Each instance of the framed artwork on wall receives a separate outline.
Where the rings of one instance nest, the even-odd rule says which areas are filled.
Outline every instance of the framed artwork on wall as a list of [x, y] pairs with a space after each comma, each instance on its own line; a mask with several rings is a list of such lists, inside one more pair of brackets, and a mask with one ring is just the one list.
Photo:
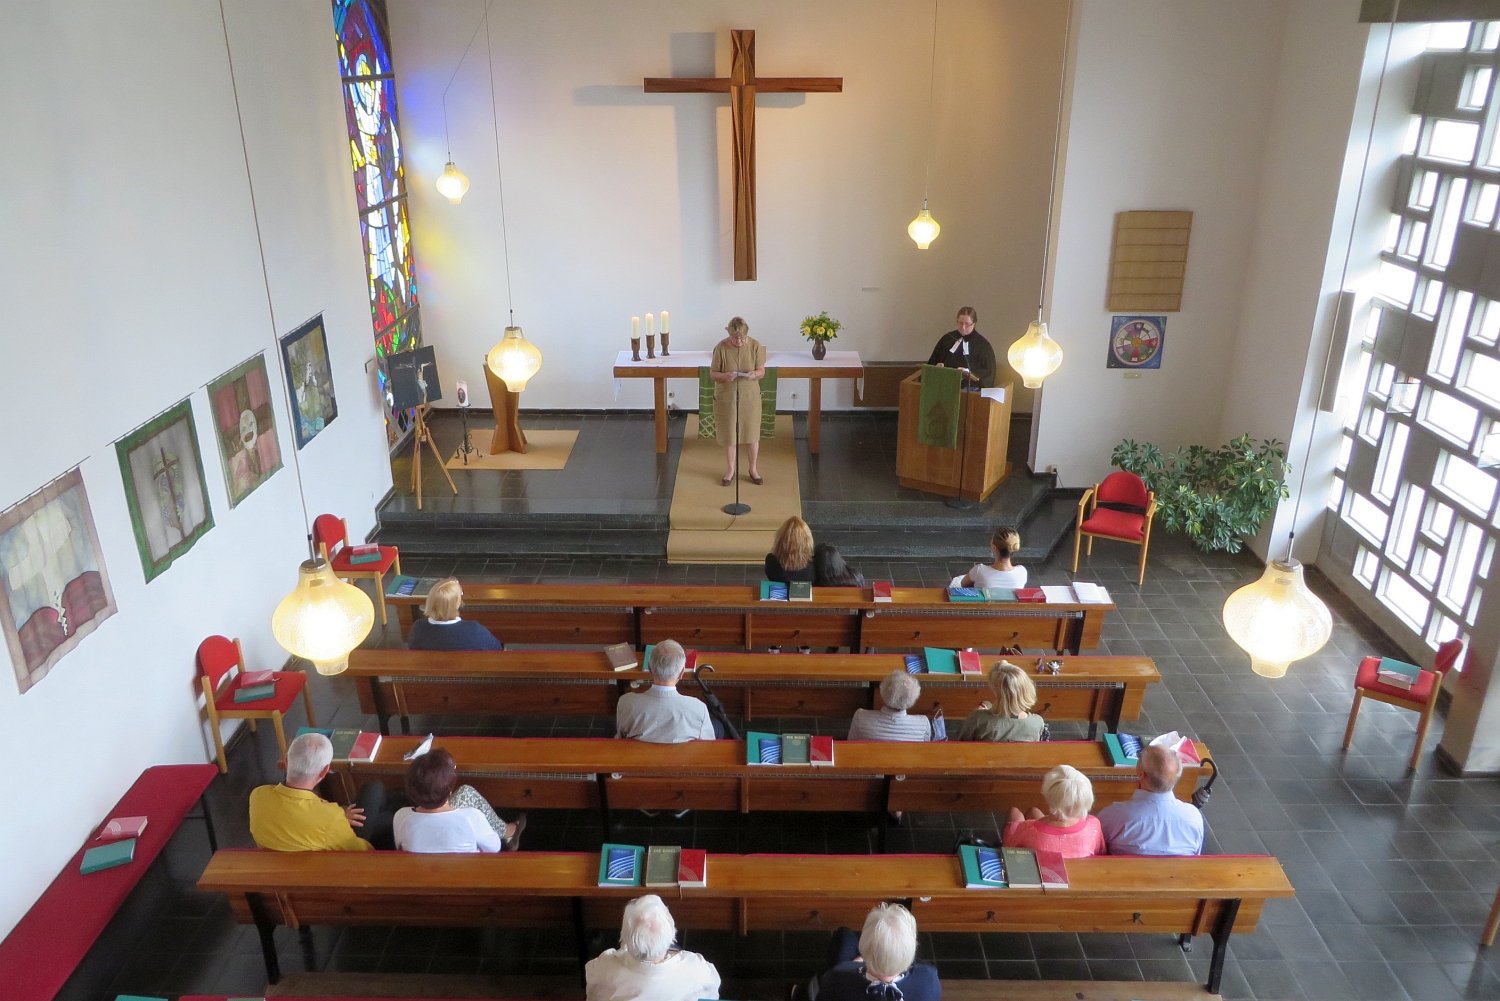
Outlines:
[[80, 471], [75, 468], [0, 514], [0, 625], [11, 657], [19, 690], [23, 695], [86, 636], [117, 611]]
[[208, 391], [224, 472], [230, 507], [234, 507], [282, 466], [265, 362], [263, 354], [257, 354], [208, 384]]
[[297, 449], [302, 449], [337, 416], [337, 408], [322, 318], [320, 314], [280, 339], [291, 399], [293, 428]]
[[115, 443], [130, 515], [147, 583], [165, 571], [173, 561], [187, 552], [213, 525], [190, 398], [183, 400]]
[[1107, 368], [1118, 369], [1159, 369], [1161, 364], [1167, 316], [1124, 315], [1112, 316]]

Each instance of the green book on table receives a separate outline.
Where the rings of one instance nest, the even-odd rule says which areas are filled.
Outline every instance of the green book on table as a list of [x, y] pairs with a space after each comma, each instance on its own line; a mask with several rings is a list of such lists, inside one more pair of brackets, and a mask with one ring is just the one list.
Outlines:
[[783, 764], [798, 764], [805, 765], [810, 764], [810, 744], [811, 736], [807, 734], [789, 734], [781, 735], [781, 756]]
[[334, 730], [330, 728], [303, 726], [298, 728], [294, 736], [294, 739], [309, 733], [318, 733], [332, 740]]
[[966, 888], [972, 889], [995, 888], [1007, 888], [1007, 882], [1002, 857], [998, 849], [987, 847], [981, 847], [965, 844], [959, 846], [958, 851]]
[[750, 731], [746, 735], [747, 764], [755, 765], [762, 764], [781, 764], [781, 738], [778, 734]]
[[1018, 600], [1014, 589], [1001, 587], [983, 587], [981, 591], [986, 602], [1014, 602]]
[[811, 582], [801, 581], [792, 581], [788, 586], [789, 601], [802, 601], [811, 602], [813, 598], [813, 586]]
[[598, 882], [598, 886], [641, 886], [643, 879], [643, 858], [646, 850], [641, 846], [623, 845], [606, 843], [602, 846]]
[[84, 854], [81, 861], [80, 872], [85, 875], [95, 872], [127, 864], [132, 861], [137, 839], [129, 838], [89, 849]]
[[946, 590], [949, 602], [982, 602], [986, 600], [982, 589], [975, 587], [950, 587]]
[[1002, 848], [1002, 854], [1007, 882], [1010, 888], [1019, 889], [1042, 889], [1043, 885], [1039, 866], [1033, 850], [1025, 848]]
[[334, 729], [329, 737], [333, 750], [333, 760], [338, 761], [345, 761], [349, 760], [349, 755], [360, 735], [361, 731], [357, 729]]
[[790, 601], [790, 593], [788, 584], [766, 580], [760, 581], [759, 600], [764, 601]]
[[957, 654], [956, 650], [940, 648], [924, 648], [923, 654], [928, 674], [947, 674], [956, 675], [960, 673]]
[[259, 685], [238, 687], [234, 691], [234, 703], [245, 703], [262, 700], [273, 696], [275, 692], [275, 681]]
[[1104, 738], [1107, 753], [1115, 767], [1133, 767], [1137, 765], [1141, 747], [1140, 738], [1130, 734], [1105, 733]]

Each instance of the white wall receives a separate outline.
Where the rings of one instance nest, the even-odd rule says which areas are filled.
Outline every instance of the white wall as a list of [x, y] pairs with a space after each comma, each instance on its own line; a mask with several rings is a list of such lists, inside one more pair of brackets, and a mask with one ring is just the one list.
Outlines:
[[[952, 0], [942, 3], [934, 120], [927, 113], [933, 5], [927, 0], [647, 0], [632, 2], [496, 0], [491, 31], [516, 321], [545, 354], [544, 368], [526, 389], [526, 407], [650, 407], [650, 383], [629, 380], [616, 398], [610, 369], [617, 351], [628, 347], [629, 316], [671, 309], [674, 347], [709, 349], [736, 313], [769, 348], [799, 348], [799, 319], [824, 308], [848, 325], [834, 347], [858, 349], [866, 359], [924, 359], [961, 304], [973, 305], [1000, 355], [1035, 314], [1067, 5], [1014, 0]], [[454, 159], [473, 184], [461, 206], [450, 205], [431, 186], [446, 161], [441, 96], [485, 7], [476, 0], [390, 0], [426, 340], [436, 346], [444, 386], [459, 378], [482, 387], [481, 360], [506, 325], [506, 287], [496, 175], [496, 143], [483, 30], [453, 82], [447, 105]], [[759, 282], [731, 281], [730, 130], [727, 96], [643, 94], [645, 76], [729, 74], [728, 29], [755, 28], [759, 75], [842, 75], [843, 94], [761, 96], [757, 109]], [[930, 251], [917, 251], [904, 229], [920, 207], [929, 131], [932, 153], [931, 209], [945, 229]], [[806, 405], [806, 383], [787, 383], [780, 405]], [[848, 382], [825, 388], [825, 406], [851, 402]], [[680, 403], [696, 406], [696, 389], [673, 384]]]
[[[1063, 367], [1046, 381], [1035, 427], [1034, 468], [1057, 467], [1063, 485], [1089, 485], [1110, 472], [1110, 451], [1123, 437], [1152, 442], [1165, 448], [1214, 440], [1226, 396], [1260, 195], [1265, 144], [1275, 96], [1288, 8], [1284, 0], [1239, 4], [1206, 4], [1191, 0], [1079, 0], [1074, 9], [1076, 38], [1053, 270], [1049, 277], [1049, 330], [1066, 351]], [[1105, 365], [1111, 317], [1104, 307], [1116, 213], [1135, 209], [1186, 209], [1194, 212], [1182, 311], [1168, 314], [1162, 366], [1131, 379]]]
[[[0, 652], [0, 756], [16, 765], [0, 772], [0, 801], [13, 805], [0, 829], [0, 858], [25, 861], [0, 867], [0, 936], [10, 929], [140, 771], [152, 764], [209, 760], [195, 697], [193, 652], [213, 631], [240, 637], [253, 664], [279, 667], [285, 656], [269, 634], [269, 613], [295, 582], [304, 536], [284, 395], [274, 396], [285, 467], [231, 511], [203, 384], [255, 352], [266, 351], [274, 394], [283, 392], [272, 339], [318, 311], [324, 312], [340, 415], [302, 454], [311, 511], [337, 510], [361, 536], [373, 525], [373, 503], [390, 485], [381, 414], [362, 366], [373, 350], [329, 8], [293, 0], [229, 0], [228, 17], [264, 236], [275, 319], [269, 317], [217, 4], [185, 0], [145, 0], [127, 5], [92, 1], [8, 6], [0, 16], [0, 113], [9, 168], [0, 196], [0, 271], [7, 275], [6, 362], [0, 369], [0, 396], [18, 419], [5, 442], [0, 510], [80, 463], [119, 610], [25, 695], [18, 695], [7, 653]], [[189, 553], [147, 586], [135, 545], [112, 441], [191, 393], [216, 526]]]

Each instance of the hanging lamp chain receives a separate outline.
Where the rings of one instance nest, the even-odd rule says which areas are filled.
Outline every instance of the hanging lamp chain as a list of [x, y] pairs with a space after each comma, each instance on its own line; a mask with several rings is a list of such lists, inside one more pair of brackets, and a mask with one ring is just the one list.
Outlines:
[[443, 113], [445, 136], [445, 142], [448, 162], [452, 161], [451, 147], [446, 100], [449, 92], [479, 32], [480, 28], [485, 26], [485, 20], [488, 14], [488, 6], [484, 17], [477, 23], [463, 52], [443, 92], [441, 101]]
[[935, 86], [935, 67], [937, 43], [939, 4], [940, 0], [934, 0], [934, 16], [932, 32], [929, 83], [929, 105], [927, 121], [928, 137], [924, 181], [924, 213], [928, 208], [928, 196], [930, 192], [930, 172], [932, 153], [932, 140], [934, 129], [933, 114]]
[[1065, 25], [1063, 55], [1060, 75], [1059, 92], [1049, 186], [1049, 192], [1042, 258], [1041, 280], [1039, 289], [1037, 323], [1042, 323], [1048, 268], [1050, 263], [1050, 240], [1055, 204], [1057, 173], [1067, 85], [1068, 57], [1071, 44], [1071, 28], [1075, 0], [1069, 3]]
[[503, 186], [503, 171], [501, 163], [498, 130], [498, 110], [496, 101], [493, 65], [493, 51], [490, 30], [490, 9], [494, 0], [488, 0], [482, 24], [486, 37], [486, 50], [488, 65], [490, 95], [491, 99], [497, 174], [502, 228], [502, 242], [505, 266], [507, 293], [507, 301], [513, 320], [513, 300], [510, 263], [508, 249], [508, 237]]

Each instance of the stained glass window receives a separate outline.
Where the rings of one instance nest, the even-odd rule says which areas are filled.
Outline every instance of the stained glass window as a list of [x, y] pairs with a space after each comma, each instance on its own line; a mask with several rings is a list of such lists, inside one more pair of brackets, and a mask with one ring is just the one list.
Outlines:
[[[407, 210], [402, 148], [399, 135], [394, 77], [389, 46], [385, 0], [333, 0], [333, 12], [357, 200], [363, 241], [381, 387], [385, 391], [385, 358], [391, 353], [410, 349], [421, 344], [419, 305]], [[403, 428], [405, 415], [393, 415]]]

